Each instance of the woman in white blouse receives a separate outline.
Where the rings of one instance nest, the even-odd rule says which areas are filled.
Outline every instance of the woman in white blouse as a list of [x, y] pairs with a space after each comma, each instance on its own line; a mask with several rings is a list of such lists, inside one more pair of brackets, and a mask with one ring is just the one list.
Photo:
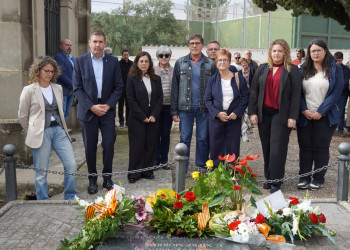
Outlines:
[[[130, 111], [128, 119], [129, 151], [129, 171], [142, 169], [153, 166], [155, 160], [157, 147], [158, 143], [157, 142], [159, 130], [159, 116], [163, 101], [163, 93], [162, 89], [161, 78], [155, 74], [151, 57], [149, 53], [143, 51], [138, 53], [130, 70], [127, 82], [127, 86], [126, 93]], [[134, 183], [141, 178], [150, 179], [154, 179], [154, 175], [152, 170], [128, 174], [129, 183]]]
[[224, 156], [225, 155], [234, 153], [239, 158], [240, 146], [241, 124], [242, 116], [248, 104], [249, 96], [249, 90], [245, 78], [240, 74], [232, 72], [229, 68], [231, 61], [231, 54], [228, 50], [222, 49], [217, 54], [215, 60], [218, 70], [214, 75], [210, 77], [208, 81], [204, 98], [205, 100], [205, 104], [209, 112], [209, 131], [210, 153], [210, 157], [214, 162], [214, 166], [218, 166], [219, 162], [218, 155]]
[[[314, 163], [314, 170], [320, 169], [324, 166], [327, 166], [329, 161], [329, 148], [333, 133], [337, 127], [339, 114], [339, 109], [336, 104], [340, 97], [344, 84], [343, 73], [341, 67], [336, 65], [336, 62], [328, 49], [326, 44], [323, 40], [315, 39], [308, 46], [306, 59], [301, 68], [303, 80], [303, 89], [301, 98], [300, 109], [301, 112], [298, 124], [297, 132], [300, 151], [299, 152], [300, 167], [299, 174], [305, 174], [311, 171]], [[322, 171], [300, 178], [297, 187], [300, 189], [317, 189], [321, 188], [325, 181], [326, 168]]]

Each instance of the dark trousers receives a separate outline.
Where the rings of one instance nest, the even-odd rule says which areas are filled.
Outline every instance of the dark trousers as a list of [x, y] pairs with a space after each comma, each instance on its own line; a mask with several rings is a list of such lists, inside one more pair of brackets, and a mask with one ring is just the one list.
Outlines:
[[[112, 165], [114, 154], [114, 145], [116, 138], [115, 123], [115, 119], [108, 117], [105, 115], [101, 117], [95, 115], [90, 121], [86, 122], [81, 121], [81, 125], [83, 138], [85, 149], [86, 160], [89, 174], [93, 173], [97, 173], [96, 166], [96, 155], [98, 140], [99, 129], [101, 130], [102, 138], [103, 160], [103, 169], [102, 173], [112, 173]], [[111, 176], [107, 176], [103, 179], [111, 179]], [[97, 179], [97, 177], [89, 177], [89, 179]]]
[[[328, 165], [329, 159], [329, 149], [332, 137], [337, 125], [330, 126], [327, 117], [323, 116], [320, 120], [308, 120], [306, 126], [302, 127], [298, 126], [297, 131], [299, 147], [299, 155], [300, 167], [299, 174], [304, 174], [312, 171], [312, 166], [314, 162], [314, 170], [321, 168]], [[325, 179], [326, 170], [313, 174], [313, 179], [318, 183], [323, 184]], [[312, 176], [307, 176], [299, 180], [302, 181], [310, 181]]]
[[263, 122], [258, 124], [258, 128], [262, 147], [264, 159], [264, 174], [266, 179], [269, 180], [280, 179], [284, 177], [285, 171], [285, 166], [288, 149], [289, 137], [292, 128], [288, 128], [287, 125], [283, 125], [280, 123], [279, 112], [277, 111], [267, 111], [264, 107], [263, 116]]
[[[136, 120], [133, 116], [129, 116], [128, 125], [129, 147], [129, 171], [140, 169], [142, 169], [153, 166], [155, 160], [157, 147], [157, 143], [159, 124], [159, 120], [154, 123], [146, 123]], [[139, 173], [128, 174], [128, 178], [134, 178], [136, 179], [153, 174], [153, 170]]]
[[[129, 110], [129, 108], [126, 95], [127, 94], [123, 93], [120, 98], [118, 102], [118, 114], [119, 122], [121, 126], [124, 125], [125, 120], [126, 122], [126, 126], [128, 122]], [[124, 109], [124, 103], [126, 107], [126, 112], [125, 114], [126, 118], [124, 121], [124, 113], [123, 115]]]
[[241, 118], [237, 118], [236, 120], [232, 120], [228, 122], [223, 122], [217, 119], [213, 120], [209, 118], [209, 132], [210, 154], [210, 158], [213, 160], [215, 168], [219, 165], [220, 161], [218, 158], [219, 155], [223, 156], [234, 153], [239, 158], [240, 148], [241, 122]]
[[158, 144], [156, 157], [156, 161], [162, 163], [160, 164], [164, 164], [168, 162], [168, 157], [170, 142], [170, 135], [172, 124], [172, 117], [170, 111], [170, 105], [163, 105], [160, 113], [159, 122], [159, 131]]

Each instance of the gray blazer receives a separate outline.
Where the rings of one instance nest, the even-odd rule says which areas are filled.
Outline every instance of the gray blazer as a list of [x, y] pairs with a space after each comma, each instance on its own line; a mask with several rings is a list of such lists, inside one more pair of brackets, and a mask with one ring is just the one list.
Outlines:
[[[45, 105], [43, 96], [40, 87], [39, 83], [33, 83], [23, 88], [20, 98], [18, 114], [19, 121], [26, 133], [25, 143], [28, 147], [33, 148], [38, 148], [42, 145], [45, 126]], [[51, 82], [52, 89], [57, 101], [59, 112], [60, 117], [65, 131], [70, 141], [71, 140], [69, 136], [63, 112], [63, 97], [62, 86]]]

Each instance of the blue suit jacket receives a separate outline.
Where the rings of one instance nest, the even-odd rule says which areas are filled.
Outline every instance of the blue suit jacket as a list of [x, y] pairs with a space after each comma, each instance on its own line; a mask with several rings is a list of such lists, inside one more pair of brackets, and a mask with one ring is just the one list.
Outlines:
[[63, 54], [65, 53], [61, 51], [60, 53], [56, 54], [55, 59], [60, 67], [61, 69], [61, 74], [59, 78], [58, 79], [57, 83], [61, 85], [63, 89], [63, 95], [68, 95], [71, 89], [72, 91], [73, 89], [73, 85], [72, 81], [73, 73], [73, 67], [71, 63], [68, 61], [70, 60], [67, 55]]
[[[76, 58], [75, 61], [73, 76], [73, 87], [75, 95], [78, 100], [78, 105], [77, 118], [82, 121], [86, 122], [93, 118], [95, 114], [89, 109], [94, 105], [98, 104], [98, 96], [97, 98], [98, 91], [92, 64], [91, 53], [89, 52]], [[107, 104], [110, 106], [110, 110], [105, 115], [114, 119], [116, 114], [115, 107], [122, 93], [123, 85], [119, 63], [117, 58], [106, 53], [103, 60], [103, 70], [102, 87], [101, 100], [103, 104]]]

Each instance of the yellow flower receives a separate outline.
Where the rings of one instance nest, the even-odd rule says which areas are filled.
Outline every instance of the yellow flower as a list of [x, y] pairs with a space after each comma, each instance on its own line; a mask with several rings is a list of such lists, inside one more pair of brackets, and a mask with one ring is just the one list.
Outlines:
[[197, 171], [193, 172], [192, 173], [192, 178], [195, 179], [199, 178], [200, 173]]
[[212, 168], [214, 164], [212, 160], [208, 160], [206, 163], [206, 166], [208, 169]]

